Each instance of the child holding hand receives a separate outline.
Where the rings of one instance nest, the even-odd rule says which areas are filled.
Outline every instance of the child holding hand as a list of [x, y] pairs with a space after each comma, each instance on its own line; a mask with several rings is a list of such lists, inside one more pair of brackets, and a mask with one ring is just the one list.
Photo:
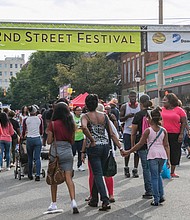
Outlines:
[[158, 107], [156, 109], [147, 111], [147, 116], [146, 116], [149, 123], [150, 127], [146, 129], [142, 136], [140, 140], [134, 147], [127, 151], [122, 150], [122, 156], [129, 156], [129, 154], [139, 149], [146, 143], [147, 143], [148, 149], [147, 162], [150, 168], [152, 187], [154, 200], [151, 203], [151, 205], [156, 206], [165, 201], [164, 197], [164, 193], [162, 179], [161, 174], [163, 165], [166, 159], [167, 159], [167, 165], [169, 169], [170, 167], [170, 149], [169, 147], [167, 131], [162, 127], [160, 122], [161, 120], [161, 109], [162, 108]]

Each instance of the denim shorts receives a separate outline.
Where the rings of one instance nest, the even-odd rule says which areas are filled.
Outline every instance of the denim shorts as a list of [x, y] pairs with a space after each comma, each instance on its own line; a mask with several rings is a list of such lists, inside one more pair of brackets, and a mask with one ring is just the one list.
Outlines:
[[123, 137], [124, 149], [127, 150], [131, 149], [131, 135], [126, 133], [124, 133]]

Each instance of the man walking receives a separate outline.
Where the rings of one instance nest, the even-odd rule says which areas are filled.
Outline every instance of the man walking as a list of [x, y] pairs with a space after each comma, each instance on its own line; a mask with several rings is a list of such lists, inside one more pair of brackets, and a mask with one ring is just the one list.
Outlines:
[[[123, 122], [124, 122], [123, 139], [124, 145], [125, 150], [129, 150], [131, 147], [131, 131], [133, 118], [135, 114], [136, 113], [140, 111], [140, 107], [138, 101], [137, 103], [136, 98], [137, 96], [136, 91], [131, 90], [129, 94], [129, 102], [126, 103], [121, 106], [120, 113], [120, 121]], [[132, 176], [135, 178], [139, 177], [138, 173], [138, 169], [139, 157], [137, 153], [135, 151], [134, 156], [134, 168], [132, 171]], [[124, 173], [127, 178], [131, 177], [130, 176], [130, 173], [128, 165], [129, 163], [130, 156], [124, 158], [125, 162]]]

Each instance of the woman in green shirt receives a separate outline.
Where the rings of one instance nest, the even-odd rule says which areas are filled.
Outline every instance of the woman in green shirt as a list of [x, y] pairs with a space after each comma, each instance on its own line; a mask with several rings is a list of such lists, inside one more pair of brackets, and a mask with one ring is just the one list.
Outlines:
[[85, 170], [82, 165], [81, 154], [82, 147], [84, 139], [84, 135], [82, 130], [81, 127], [81, 120], [82, 108], [78, 106], [76, 106], [73, 111], [74, 113], [73, 118], [74, 116], [74, 120], [76, 124], [75, 139], [75, 141], [72, 147], [73, 155], [74, 156], [75, 156], [77, 151], [78, 155], [78, 160], [77, 165], [78, 171], [83, 171]]

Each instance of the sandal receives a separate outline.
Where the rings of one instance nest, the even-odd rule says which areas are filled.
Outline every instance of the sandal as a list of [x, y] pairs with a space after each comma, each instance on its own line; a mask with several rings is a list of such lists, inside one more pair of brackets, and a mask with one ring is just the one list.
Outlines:
[[115, 201], [115, 199], [114, 198], [110, 198], [109, 201], [110, 203], [114, 203]]
[[90, 195], [89, 197], [84, 200], [87, 201], [87, 202], [91, 200], [91, 199]]

